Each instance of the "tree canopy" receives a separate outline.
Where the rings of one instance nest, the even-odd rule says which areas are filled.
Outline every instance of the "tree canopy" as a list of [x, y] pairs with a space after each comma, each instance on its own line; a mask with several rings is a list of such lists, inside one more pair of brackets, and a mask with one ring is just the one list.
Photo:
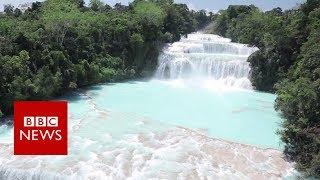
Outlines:
[[296, 9], [283, 11], [279, 7], [265, 13], [253, 6], [231, 6], [226, 10], [221, 11], [215, 22], [214, 32], [231, 39], [236, 42], [245, 43], [259, 48], [259, 50], [250, 56], [248, 60], [251, 67], [251, 79], [252, 83], [257, 90], [276, 92], [277, 96], [275, 108], [281, 113], [283, 118], [282, 127], [279, 131], [282, 139], [286, 144], [285, 149], [285, 154], [291, 159], [295, 161], [298, 169], [310, 176], [320, 177], [320, 0], [308, 0]]
[[[7, 4], [4, 9], [5, 14], [0, 14], [0, 115], [11, 115], [13, 100], [34, 100], [49, 99], [55, 96], [80, 87], [102, 82], [111, 82], [140, 77], [153, 71], [157, 63], [157, 56], [163, 43], [177, 41], [183, 35], [193, 32], [209, 20], [210, 16], [199, 16], [197, 12], [189, 10], [187, 6], [182, 4], [176, 4], [171, 0], [135, 0], [127, 6], [118, 3], [113, 7], [96, 0], [91, 0], [87, 7], [83, 0], [47, 0], [43, 2], [33, 2], [31, 7], [24, 12]], [[175, 19], [171, 19], [173, 12]]]

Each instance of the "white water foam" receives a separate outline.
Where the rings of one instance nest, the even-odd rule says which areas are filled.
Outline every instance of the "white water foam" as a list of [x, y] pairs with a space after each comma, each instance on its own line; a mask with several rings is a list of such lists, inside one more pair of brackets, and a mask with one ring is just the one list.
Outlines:
[[[70, 105], [71, 111], [69, 115], [69, 156], [13, 156], [12, 128], [5, 126], [0, 127], [5, 133], [0, 135], [0, 179], [53, 180], [120, 179], [282, 179], [293, 172], [293, 165], [284, 160], [280, 151], [271, 149], [263, 149], [251, 146], [210, 138], [199, 132], [181, 127], [175, 127], [159, 123], [139, 115], [120, 112], [110, 112], [98, 106], [93, 95], [89, 93], [78, 94], [81, 100]], [[198, 80], [198, 84], [206, 88], [213, 88], [217, 86], [230, 87], [236, 87], [250, 89], [251, 85], [248, 79], [250, 69], [246, 60], [249, 55], [257, 49], [240, 44], [232, 43], [227, 39], [215, 35], [197, 34], [191, 34], [186, 38], [168, 47], [159, 59], [160, 64], [156, 76], [161, 79], [168, 78], [173, 81], [167, 81], [178, 87], [184, 86], [184, 82]]]
[[[98, 137], [94, 136], [90, 137], [86, 134], [87, 128], [94, 128], [100, 133], [100, 129], [96, 127], [104, 124], [91, 122], [89, 127], [78, 129], [71, 138], [70, 153], [68, 157], [50, 156], [12, 156], [12, 145], [2, 145], [0, 152], [0, 179], [49, 179], [53, 179], [57, 180], [64, 179], [149, 179], [226, 179], [281, 179], [293, 171], [292, 165], [282, 159], [281, 152], [274, 150], [265, 150], [249, 146], [209, 138], [196, 132], [186, 129], [178, 127], [159, 132], [149, 131], [142, 133], [134, 133], [123, 136], [119, 139], [106, 132]], [[136, 125], [146, 128], [150, 122], [144, 120]], [[93, 121], [99, 121], [98, 118]]]
[[87, 111], [83, 114], [81, 119], [74, 119], [72, 114], [70, 118], [69, 156], [13, 156], [13, 143], [0, 143], [0, 179], [53, 180], [120, 179], [226, 179], [281, 179], [291, 174], [294, 170], [292, 164], [285, 161], [280, 151], [271, 149], [261, 149], [256, 147], [210, 138], [199, 132], [181, 127], [174, 127], [161, 124], [147, 118], [133, 114], [110, 112], [102, 109], [98, 109], [90, 93], [86, 93], [87, 98], [84, 103], [88, 105]]

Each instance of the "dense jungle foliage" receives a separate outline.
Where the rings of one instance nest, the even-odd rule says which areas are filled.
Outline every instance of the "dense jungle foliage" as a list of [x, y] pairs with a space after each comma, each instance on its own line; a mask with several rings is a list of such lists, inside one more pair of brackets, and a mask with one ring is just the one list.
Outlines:
[[180, 37], [203, 27], [211, 20], [203, 10], [197, 12], [189, 10], [186, 4], [176, 4], [171, 0], [136, 0], [126, 6], [119, 3], [112, 7], [97, 0], [92, 0], [87, 7], [83, 0], [48, 0], [44, 2], [34, 2], [30, 8], [23, 12], [19, 9], [9, 5], [4, 6], [4, 13], [0, 13], [0, 115], [11, 115], [13, 100], [33, 100], [48, 99], [79, 87], [102, 82], [110, 82], [139, 77], [153, 70], [157, 63], [157, 55], [163, 43], [178, 41]]
[[282, 128], [279, 133], [286, 144], [285, 149], [285, 154], [291, 159], [295, 161], [298, 169], [302, 171], [305, 175], [320, 177], [320, 0], [308, 0], [295, 9], [283, 11], [281, 8], [276, 8], [270, 11], [263, 12], [253, 5], [249, 6], [229, 6], [228, 9], [221, 11], [215, 22], [214, 32], [231, 39], [236, 42], [245, 43], [258, 47], [260, 50], [249, 57], [249, 61], [251, 68], [251, 80], [256, 89], [271, 92], [276, 92], [277, 96], [276, 103], [276, 108], [283, 116]]

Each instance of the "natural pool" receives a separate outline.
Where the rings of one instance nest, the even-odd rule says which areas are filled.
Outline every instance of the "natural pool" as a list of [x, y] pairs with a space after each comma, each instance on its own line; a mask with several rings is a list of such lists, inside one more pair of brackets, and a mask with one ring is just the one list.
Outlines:
[[279, 128], [280, 117], [273, 107], [275, 96], [271, 94], [254, 91], [248, 78], [250, 69], [246, 60], [249, 55], [257, 49], [240, 44], [232, 43], [228, 40], [214, 35], [192, 34], [186, 38], [167, 47], [159, 58], [159, 66], [154, 79], [104, 84], [93, 86], [87, 89], [81, 90], [60, 98], [69, 102], [69, 141], [68, 156], [13, 156], [13, 128], [6, 125], [0, 126], [0, 179], [133, 179], [148, 179], [152, 178], [169, 179], [279, 179], [290, 177], [294, 170], [291, 163], [284, 160], [281, 150], [282, 146], [276, 132]]
[[152, 80], [150, 81], [138, 81], [123, 83], [98, 86], [88, 92], [96, 103], [97, 107], [105, 108], [112, 111], [136, 114], [166, 124], [185, 127], [201, 131], [209, 136], [246, 144], [256, 145], [260, 147], [281, 149], [281, 145], [280, 140], [276, 132], [279, 127], [280, 118], [275, 110], [273, 106], [275, 98], [273, 94], [262, 93], [254, 91], [228, 88], [229, 89], [222, 89], [211, 86], [209, 80], [205, 82], [199, 80], [197, 83], [180, 80], [166, 81]]
[[[149, 81], [138, 81], [94, 86], [86, 90], [76, 92], [62, 99], [69, 99], [69, 156], [13, 156], [12, 128], [3, 126], [0, 132], [0, 178], [61, 179], [144, 179], [160, 177], [167, 179], [186, 179], [211, 178], [216, 179], [227, 177], [234, 179], [258, 179], [269, 176], [275, 179], [288, 176], [293, 170], [291, 164], [283, 160], [281, 151], [269, 149], [261, 149], [256, 147], [280, 149], [278, 136], [274, 132], [278, 129], [279, 118], [273, 107], [274, 96], [270, 94], [260, 93], [249, 90], [233, 89], [216, 89], [208, 85], [202, 86], [192, 83], [194, 87], [184, 81], [168, 81], [153, 80]], [[257, 147], [223, 141], [225, 140], [258, 146]]]

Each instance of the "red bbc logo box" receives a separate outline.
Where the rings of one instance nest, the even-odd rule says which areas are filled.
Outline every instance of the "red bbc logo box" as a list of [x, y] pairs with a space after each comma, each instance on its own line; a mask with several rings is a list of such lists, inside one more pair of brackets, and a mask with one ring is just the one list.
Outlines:
[[67, 101], [18, 101], [14, 103], [14, 155], [67, 155], [68, 134], [67, 131]]

